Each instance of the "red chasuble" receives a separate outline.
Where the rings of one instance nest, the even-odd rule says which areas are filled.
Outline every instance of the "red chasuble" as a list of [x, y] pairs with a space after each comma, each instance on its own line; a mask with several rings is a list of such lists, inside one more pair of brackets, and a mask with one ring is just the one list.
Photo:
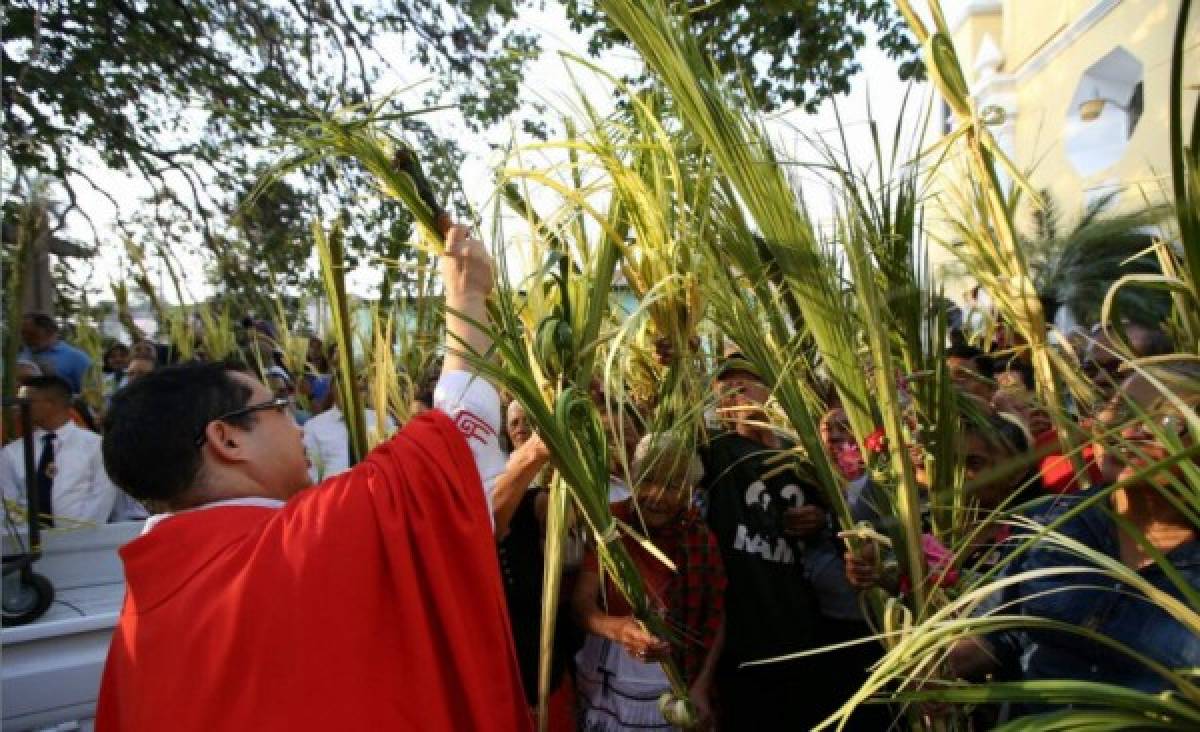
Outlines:
[[129, 588], [103, 676], [96, 724], [100, 732], [309, 730], [418, 731], [527, 730], [532, 726], [521, 689], [486, 501], [472, 454], [452, 422], [438, 411], [416, 419], [357, 467], [291, 499], [282, 509], [248, 506], [225, 506], [185, 512], [168, 519], [120, 550]]

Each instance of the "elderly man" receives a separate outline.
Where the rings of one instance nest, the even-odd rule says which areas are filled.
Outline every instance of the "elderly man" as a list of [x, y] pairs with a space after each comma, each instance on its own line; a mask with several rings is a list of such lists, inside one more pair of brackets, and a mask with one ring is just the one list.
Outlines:
[[[144, 534], [121, 550], [129, 591], [111, 646], [100, 692], [96, 729], [129, 731], [440, 730], [524, 730], [530, 727], [507, 620], [489, 512], [488, 489], [505, 464], [496, 438], [501, 425], [499, 397], [492, 386], [472, 375], [466, 360], [452, 350], [447, 356], [433, 411], [416, 419], [347, 472], [312, 488], [300, 430], [287, 410], [288, 402], [248, 375], [214, 364], [171, 367], [154, 371], [114, 397], [104, 448], [106, 462], [116, 482], [136, 498], [155, 500], [170, 511], [148, 520]], [[486, 298], [493, 282], [490, 261], [481, 244], [453, 227], [442, 263], [449, 348], [487, 352]]]
[[[35, 376], [26, 380], [21, 392], [29, 401], [33, 426], [34, 455], [39, 511], [43, 527], [53, 527], [65, 521], [104, 522], [108, 520], [118, 495], [103, 466], [100, 435], [75, 425], [72, 419], [73, 413], [70, 387], [59, 376]], [[16, 440], [5, 447], [0, 454], [0, 483], [5, 497], [23, 503], [27, 494], [22, 441]]]

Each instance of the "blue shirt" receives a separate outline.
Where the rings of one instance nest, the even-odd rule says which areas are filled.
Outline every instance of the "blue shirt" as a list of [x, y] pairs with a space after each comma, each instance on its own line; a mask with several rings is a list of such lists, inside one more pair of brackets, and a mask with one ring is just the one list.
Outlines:
[[74, 394], [81, 393], [84, 376], [91, 364], [91, 359], [84, 351], [57, 340], [51, 347], [34, 353], [27, 347], [22, 350], [20, 355], [38, 365], [45, 374], [58, 376], [66, 380]]
[[[1097, 632], [1173, 670], [1200, 667], [1200, 638], [1132, 587], [1105, 574], [1082, 572], [1029, 580], [1005, 589], [1002, 602], [1016, 602], [1012, 609], [1003, 611], [1050, 619]], [[1171, 687], [1168, 681], [1127, 654], [1075, 633], [1017, 629], [988, 635], [999, 659], [1011, 668], [1019, 665], [1023, 679], [1070, 679], [1106, 683], [1147, 692], [1159, 692]], [[1062, 524], [1057, 532], [1119, 560], [1119, 528], [1103, 507], [1095, 505]], [[1086, 561], [1043, 540], [1029, 549], [1005, 569], [1008, 575], [1045, 568], [1086, 566]], [[1200, 542], [1190, 541], [1165, 556], [1190, 587], [1200, 590]], [[1141, 577], [1161, 591], [1185, 602], [1180, 591], [1156, 563], [1138, 570]], [[1045, 524], [1054, 521], [1080, 502], [1078, 496], [1050, 508], [1040, 520]]]
[[325, 398], [331, 388], [332, 379], [332, 375], [326, 375], [309, 373], [304, 375], [304, 379], [309, 383], [310, 392], [309, 397], [313, 403], [319, 403]]

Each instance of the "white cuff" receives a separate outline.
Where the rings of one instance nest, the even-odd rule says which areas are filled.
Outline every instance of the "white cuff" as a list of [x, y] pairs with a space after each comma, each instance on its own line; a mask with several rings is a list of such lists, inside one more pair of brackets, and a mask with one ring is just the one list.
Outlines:
[[507, 459], [500, 445], [499, 436], [502, 425], [500, 398], [495, 388], [483, 378], [464, 371], [452, 371], [441, 374], [434, 393], [434, 407], [444, 412], [455, 424], [470, 448], [485, 491], [490, 517], [492, 509], [492, 495], [496, 481], [505, 468]]

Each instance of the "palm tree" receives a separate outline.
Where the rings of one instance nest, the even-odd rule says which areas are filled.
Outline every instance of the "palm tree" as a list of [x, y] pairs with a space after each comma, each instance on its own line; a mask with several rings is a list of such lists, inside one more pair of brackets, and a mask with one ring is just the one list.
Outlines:
[[[1105, 296], [1115, 281], [1128, 274], [1161, 274], [1160, 264], [1150, 248], [1159, 236], [1155, 228], [1169, 211], [1168, 207], [1160, 205], [1123, 213], [1107, 212], [1117, 195], [1115, 190], [1091, 202], [1075, 225], [1065, 231], [1061, 224], [1061, 213], [1047, 191], [1042, 191], [1044, 208], [1033, 213], [1034, 234], [1022, 239], [1037, 290], [1050, 321], [1059, 308], [1065, 308], [1077, 322], [1091, 324], [1099, 321]], [[1159, 325], [1170, 313], [1170, 298], [1164, 293], [1143, 288], [1124, 288], [1117, 297], [1118, 316], [1151, 326]]]

